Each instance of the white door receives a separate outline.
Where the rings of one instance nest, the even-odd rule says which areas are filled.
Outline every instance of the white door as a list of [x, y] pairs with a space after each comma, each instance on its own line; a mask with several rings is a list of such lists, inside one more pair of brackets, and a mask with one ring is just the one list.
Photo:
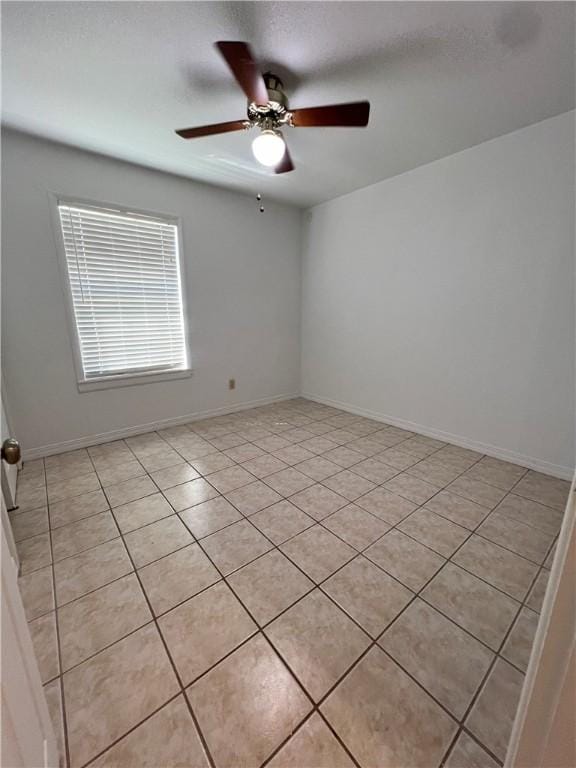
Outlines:
[[46, 702], [36, 659], [17, 582], [18, 565], [10, 551], [6, 527], [7, 515], [4, 500], [2, 496], [1, 561], [2, 680], [1, 684], [2, 730], [0, 765], [10, 768], [58, 768], [59, 762], [56, 741]]

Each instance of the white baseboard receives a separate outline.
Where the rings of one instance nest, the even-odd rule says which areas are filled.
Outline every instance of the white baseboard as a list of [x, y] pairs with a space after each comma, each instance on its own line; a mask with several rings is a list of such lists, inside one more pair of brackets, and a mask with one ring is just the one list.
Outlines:
[[574, 468], [555, 464], [491, 445], [483, 443], [426, 426], [384, 414], [372, 411], [328, 398], [321, 397], [312, 393], [302, 392], [300, 396], [321, 404], [327, 405], [358, 415], [434, 438], [496, 458], [500, 459], [556, 477], [571, 481], [574, 475]]
[[238, 412], [256, 407], [283, 401], [298, 397], [299, 393], [292, 393], [254, 400], [204, 411], [191, 413], [178, 417], [132, 426], [97, 434], [87, 435], [74, 439], [23, 450], [23, 460], [31, 460], [112, 441], [136, 435], [167, 428], [210, 417]]

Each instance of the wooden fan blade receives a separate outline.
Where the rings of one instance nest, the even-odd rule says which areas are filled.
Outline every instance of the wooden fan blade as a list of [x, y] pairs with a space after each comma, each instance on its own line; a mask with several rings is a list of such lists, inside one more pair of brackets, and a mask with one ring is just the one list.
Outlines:
[[180, 136], [185, 139], [190, 139], [217, 134], [231, 132], [241, 130], [244, 128], [244, 120], [237, 120], [223, 123], [202, 126], [193, 128], [181, 129], [174, 131]]
[[242, 42], [236, 42], [220, 41], [215, 44], [224, 58], [235, 78], [250, 102], [254, 102], [257, 105], [266, 105], [269, 98], [265, 83], [252, 54], [251, 50], [247, 44]]
[[274, 169], [276, 174], [286, 173], [294, 170], [295, 169], [290, 155], [287, 146], [283, 157], [279, 164]]
[[366, 101], [315, 107], [292, 110], [292, 125], [296, 127], [365, 127], [369, 122], [370, 103]]

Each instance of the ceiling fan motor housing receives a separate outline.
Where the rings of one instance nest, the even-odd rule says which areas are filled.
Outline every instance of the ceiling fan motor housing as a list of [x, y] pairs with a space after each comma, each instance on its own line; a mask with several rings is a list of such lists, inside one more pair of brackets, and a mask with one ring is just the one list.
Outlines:
[[263, 76], [268, 94], [268, 103], [264, 105], [258, 105], [252, 101], [248, 103], [247, 111], [248, 119], [246, 127], [257, 127], [263, 130], [275, 130], [282, 126], [290, 123], [291, 114], [288, 110], [288, 101], [284, 90], [282, 80], [276, 75], [267, 71]]

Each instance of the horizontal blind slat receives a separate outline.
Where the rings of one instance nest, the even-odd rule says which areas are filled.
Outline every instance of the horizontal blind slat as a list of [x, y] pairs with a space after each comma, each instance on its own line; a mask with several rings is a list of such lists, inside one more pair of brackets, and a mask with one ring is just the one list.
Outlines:
[[187, 365], [178, 254], [177, 225], [159, 218], [121, 212], [113, 209], [60, 204], [59, 212], [73, 304], [85, 379], [124, 373], [184, 369]]

